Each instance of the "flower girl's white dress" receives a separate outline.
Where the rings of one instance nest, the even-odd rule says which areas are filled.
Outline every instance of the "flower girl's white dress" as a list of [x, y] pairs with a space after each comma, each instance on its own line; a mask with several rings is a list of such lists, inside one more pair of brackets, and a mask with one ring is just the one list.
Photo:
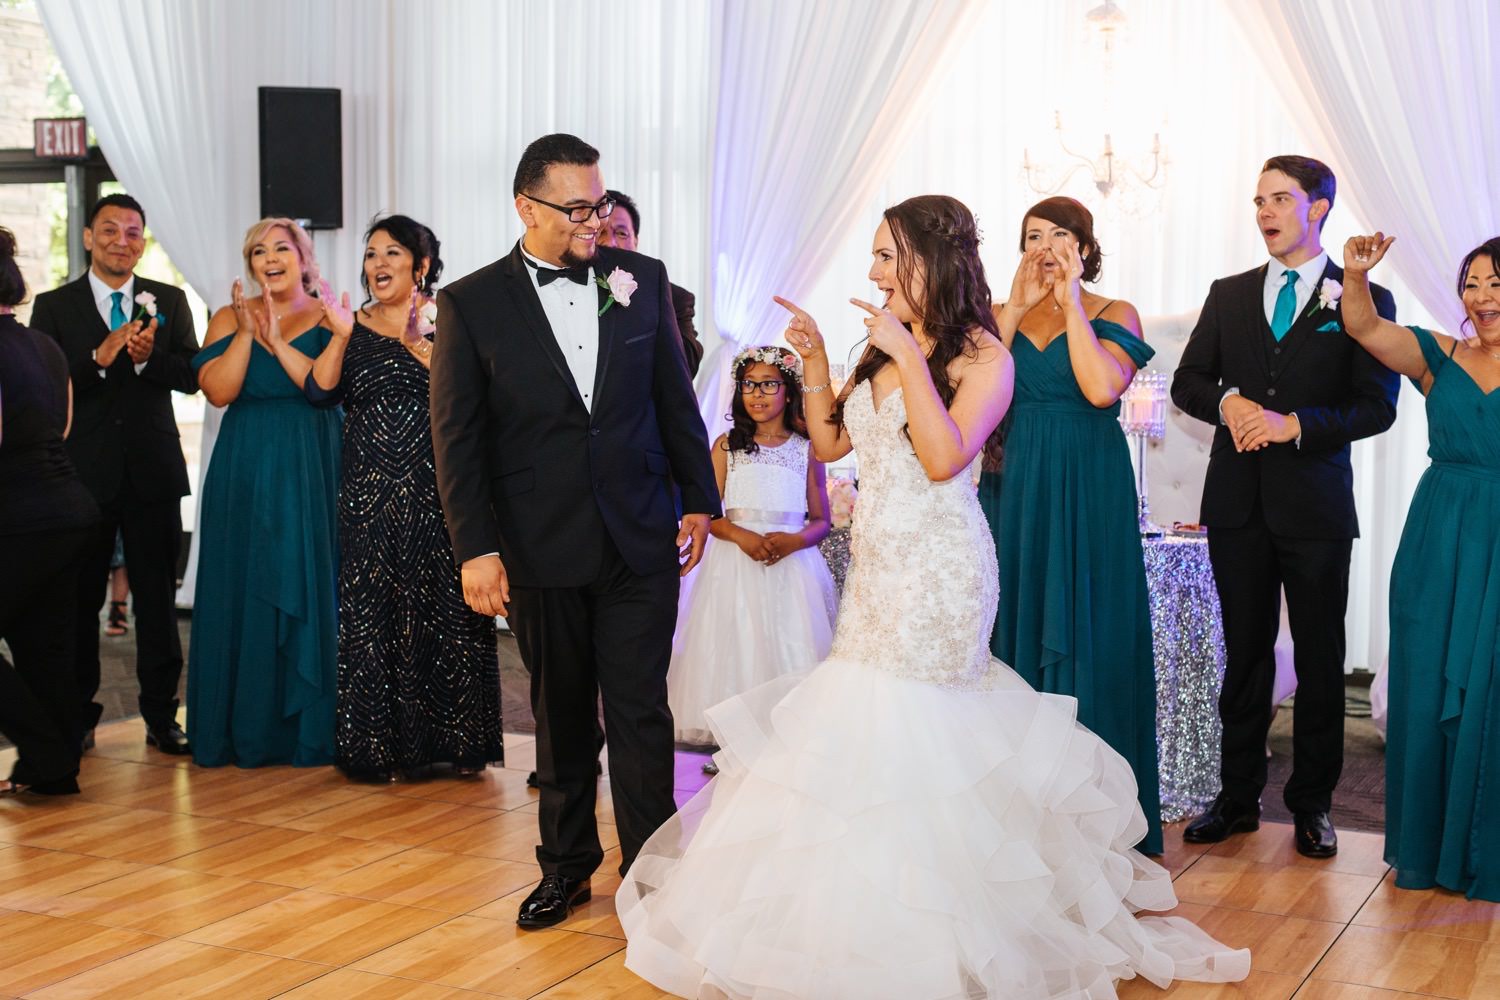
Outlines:
[[853, 526], [852, 561], [831, 655], [807, 674], [777, 680], [710, 709], [721, 773], [648, 841], [616, 895], [631, 970], [677, 996], [775, 1000], [1007, 1000], [1113, 998], [1117, 979], [1233, 981], [1248, 976], [1249, 953], [1224, 947], [1184, 918], [1138, 917], [1138, 911], [1170, 909], [1176, 902], [1167, 870], [1130, 849], [1146, 832], [1129, 766], [1076, 721], [1073, 698], [1037, 693], [987, 652], [998, 587], [993, 544], [967, 471], [946, 483], [928, 480], [902, 431], [907, 415], [898, 389], [875, 410], [867, 381], [849, 399], [845, 419], [860, 458], [861, 494]]
[[[678, 740], [694, 743], [713, 743], [704, 712], [711, 706], [789, 673], [802, 673], [829, 654], [838, 596], [826, 562], [817, 547], [801, 549], [769, 566], [752, 559], [731, 542], [711, 538], [700, 566], [683, 589], [668, 679], [669, 700]], [[728, 452], [724, 500], [726, 518], [756, 533], [801, 531], [805, 523], [810, 442], [796, 434], [780, 446]]]

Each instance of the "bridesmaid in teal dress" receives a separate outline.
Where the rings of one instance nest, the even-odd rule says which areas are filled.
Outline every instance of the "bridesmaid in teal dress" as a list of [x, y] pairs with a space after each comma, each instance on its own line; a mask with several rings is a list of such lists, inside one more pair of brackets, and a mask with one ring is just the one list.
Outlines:
[[1500, 903], [1500, 685], [1496, 685], [1500, 643], [1500, 236], [1468, 253], [1458, 272], [1458, 289], [1473, 337], [1458, 338], [1381, 320], [1371, 302], [1367, 273], [1383, 256], [1395, 238], [1379, 234], [1350, 238], [1344, 249], [1343, 317], [1347, 333], [1388, 368], [1409, 378], [1426, 397], [1431, 462], [1415, 492], [1392, 569], [1391, 584], [1385, 861], [1394, 868], [1396, 886], [1407, 889], [1446, 888], [1474, 898]]
[[981, 475], [980, 498], [995, 536], [1000, 577], [1000, 597], [991, 650], [1038, 690], [1077, 698], [1079, 721], [1127, 759], [1134, 772], [1149, 831], [1138, 848], [1149, 855], [1162, 853], [1156, 726], [1155, 674], [1147, 589], [1137, 519], [1137, 503], [1127, 443], [1117, 421], [1119, 398], [1135, 374], [1155, 353], [1141, 338], [1137, 311], [1124, 300], [1108, 300], [1081, 289], [1100, 274], [1100, 253], [1089, 211], [1075, 199], [1046, 198], [1026, 214], [1021, 237], [1022, 258], [1008, 301], [995, 310], [1002, 338], [1015, 360], [1015, 390], [1000, 472]]
[[333, 762], [337, 656], [336, 517], [341, 434], [339, 410], [313, 408], [301, 392], [309, 370], [340, 364], [351, 326], [347, 299], [336, 305], [326, 287], [317, 299], [318, 273], [309, 236], [291, 219], [262, 219], [248, 232], [244, 249], [247, 269], [264, 294], [246, 301], [237, 279], [231, 304], [212, 317], [203, 349], [193, 361], [209, 402], [227, 407], [203, 486], [200, 555], [190, 647], [187, 721], [195, 763], [205, 766], [324, 765]]

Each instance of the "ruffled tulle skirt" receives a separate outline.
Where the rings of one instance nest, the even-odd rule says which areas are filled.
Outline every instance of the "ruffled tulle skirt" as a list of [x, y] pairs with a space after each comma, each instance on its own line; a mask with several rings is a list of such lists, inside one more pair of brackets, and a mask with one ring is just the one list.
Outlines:
[[[829, 654], [838, 597], [828, 566], [817, 547], [801, 549], [769, 566], [750, 558], [732, 543], [712, 538], [700, 566], [683, 589], [668, 679], [669, 702], [678, 741], [702, 744], [715, 743], [705, 713], [713, 705], [780, 677], [800, 673]], [[755, 531], [785, 530], [784, 526], [751, 523], [742, 526]]]
[[997, 690], [957, 690], [901, 678], [856, 662], [833, 659], [807, 674], [778, 679], [709, 709], [720, 774], [647, 842], [615, 897], [628, 942], [626, 966], [662, 989], [683, 997], [770, 1000], [1038, 1000], [1114, 998], [1114, 982], [1140, 975], [1163, 987], [1172, 980], [1237, 981], [1249, 974], [1249, 952], [1227, 948], [1184, 919], [1135, 915], [1177, 905], [1168, 871], [1131, 849], [1147, 830], [1131, 770], [1121, 757], [1076, 723], [1074, 699], [1037, 693], [1006, 668]]

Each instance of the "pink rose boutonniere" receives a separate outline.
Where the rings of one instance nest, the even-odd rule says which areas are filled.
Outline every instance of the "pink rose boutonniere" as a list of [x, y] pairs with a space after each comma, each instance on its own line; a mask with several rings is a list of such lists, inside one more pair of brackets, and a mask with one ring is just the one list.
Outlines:
[[616, 301], [623, 307], [629, 308], [631, 298], [638, 285], [632, 274], [617, 267], [606, 277], [596, 277], [596, 283], [610, 293], [597, 315], [602, 316]]
[[151, 292], [143, 291], [134, 296], [134, 302], [141, 307], [135, 319], [139, 320], [157, 317], [157, 309], [155, 296]]
[[1341, 283], [1331, 278], [1325, 278], [1321, 283], [1318, 290], [1319, 301], [1321, 308], [1329, 310], [1337, 310], [1342, 294], [1342, 287]]

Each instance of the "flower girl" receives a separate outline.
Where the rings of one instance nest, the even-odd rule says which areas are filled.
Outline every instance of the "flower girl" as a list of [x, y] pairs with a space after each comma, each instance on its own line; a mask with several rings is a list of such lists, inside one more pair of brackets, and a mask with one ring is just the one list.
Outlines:
[[830, 531], [824, 466], [811, 458], [802, 407], [801, 358], [786, 348], [763, 346], [742, 350], [733, 360], [732, 429], [712, 443], [712, 458], [726, 514], [712, 523], [712, 537], [692, 585], [683, 594], [668, 680], [670, 705], [679, 742], [713, 744], [704, 709], [794, 670], [804, 670], [828, 655], [837, 603], [833, 579], [817, 545]]

